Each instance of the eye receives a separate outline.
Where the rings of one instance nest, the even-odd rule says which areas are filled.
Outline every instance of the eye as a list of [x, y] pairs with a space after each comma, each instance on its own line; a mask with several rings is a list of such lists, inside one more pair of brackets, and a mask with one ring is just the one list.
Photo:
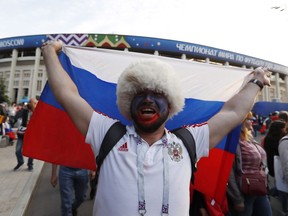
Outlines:
[[156, 96], [160, 97], [161, 96], [162, 98], [163, 94], [161, 93], [155, 93]]
[[145, 92], [141, 91], [139, 92], [138, 93], [137, 91], [136, 96], [142, 96], [146, 94]]

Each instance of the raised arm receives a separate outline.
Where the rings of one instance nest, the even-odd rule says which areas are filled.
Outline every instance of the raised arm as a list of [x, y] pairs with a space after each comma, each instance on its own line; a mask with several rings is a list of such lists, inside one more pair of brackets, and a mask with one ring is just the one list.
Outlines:
[[76, 126], [85, 137], [93, 111], [92, 107], [81, 97], [76, 86], [67, 73], [63, 68], [58, 58], [58, 54], [62, 48], [62, 41], [48, 41], [42, 45], [42, 52], [44, 57], [44, 61], [46, 68], [48, 79], [49, 86], [50, 86], [57, 101], [64, 109], [68, 114]]
[[[240, 90], [237, 94], [227, 101], [219, 112], [211, 118], [208, 122], [209, 129], [210, 133], [209, 137], [210, 141], [209, 145], [210, 149], [214, 147], [233, 129], [240, 124], [247, 114], [252, 108], [256, 97], [261, 89], [257, 84], [252, 82], [248, 82], [244, 88]], [[270, 81], [268, 77], [269, 71], [265, 69], [261, 68], [257, 68], [253, 73], [252, 80], [257, 80], [264, 85], [270, 85]]]

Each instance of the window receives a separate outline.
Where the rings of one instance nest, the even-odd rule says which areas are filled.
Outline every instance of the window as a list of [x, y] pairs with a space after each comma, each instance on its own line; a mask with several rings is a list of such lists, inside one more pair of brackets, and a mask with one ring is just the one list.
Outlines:
[[29, 93], [28, 88], [24, 88], [23, 91], [24, 94], [23, 95], [27, 97], [28, 95], [28, 91]]
[[19, 86], [19, 81], [18, 80], [14, 80], [13, 83], [14, 88], [15, 87]]
[[23, 82], [23, 86], [28, 87], [29, 87], [29, 85], [30, 81], [28, 80], [24, 80]]
[[42, 89], [42, 82], [43, 81], [39, 80], [38, 79], [36, 89], [37, 91], [41, 91]]
[[30, 71], [28, 70], [24, 70], [23, 73], [24, 78], [30, 78]]

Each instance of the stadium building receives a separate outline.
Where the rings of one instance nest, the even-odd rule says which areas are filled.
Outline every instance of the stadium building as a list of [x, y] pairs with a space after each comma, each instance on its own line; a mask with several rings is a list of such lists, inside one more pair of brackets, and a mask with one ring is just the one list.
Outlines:
[[30, 98], [39, 97], [45, 85], [47, 78], [40, 47], [43, 42], [47, 40], [60, 39], [67, 45], [104, 48], [107, 49], [114, 49], [132, 52], [138, 52], [175, 58], [179, 58], [191, 61], [203, 62], [203, 64], [216, 64], [225, 67], [234, 67], [255, 68], [259, 66], [268, 67], [272, 73], [272, 88], [265, 87], [259, 96], [258, 101], [271, 101], [288, 102], [288, 67], [286, 66], [249, 56], [229, 51], [202, 45], [172, 40], [135, 36], [104, 34], [50, 34], [48, 35], [40, 35], [13, 37], [0, 39], [0, 77], [5, 81], [6, 93], [11, 102], [22, 102]]

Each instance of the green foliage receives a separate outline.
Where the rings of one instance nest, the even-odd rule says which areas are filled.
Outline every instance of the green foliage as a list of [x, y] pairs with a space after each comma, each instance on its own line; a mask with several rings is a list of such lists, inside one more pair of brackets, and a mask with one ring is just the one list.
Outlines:
[[9, 99], [7, 95], [6, 96], [7, 91], [6, 90], [5, 79], [2, 77], [0, 77], [0, 102], [5, 102], [9, 103]]

